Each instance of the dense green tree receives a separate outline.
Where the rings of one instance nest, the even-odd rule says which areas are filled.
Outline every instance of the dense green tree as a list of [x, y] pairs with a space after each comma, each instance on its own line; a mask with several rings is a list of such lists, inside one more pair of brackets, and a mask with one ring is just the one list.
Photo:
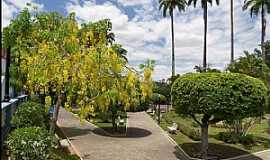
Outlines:
[[170, 94], [171, 90], [171, 85], [165, 82], [156, 82], [154, 83], [153, 92], [156, 93], [157, 93], [165, 96], [166, 98], [166, 99], [165, 103], [169, 104], [170, 102], [170, 96], [171, 98]]
[[[201, 6], [203, 9], [204, 26], [204, 41], [203, 58], [203, 67], [205, 71], [207, 67], [207, 30], [208, 8], [208, 2], [211, 6], [213, 2], [213, 0], [201, 0]], [[188, 0], [188, 4], [189, 6], [193, 4], [195, 8], [199, 0]], [[215, 0], [217, 5], [219, 5], [219, 0]]]
[[174, 42], [174, 11], [177, 7], [180, 12], [181, 12], [185, 10], [186, 5], [186, 1], [184, 0], [159, 0], [159, 10], [163, 9], [163, 16], [166, 17], [168, 11], [171, 18], [171, 25], [172, 43], [172, 76], [175, 76], [175, 63]]
[[269, 87], [270, 85], [270, 68], [264, 63], [263, 62], [261, 57], [260, 59], [260, 54], [250, 54], [249, 52], [245, 51], [245, 56], [240, 57], [240, 58], [233, 63], [228, 66], [227, 70], [231, 71], [230, 72], [246, 74], [247, 75], [258, 78], [264, 81]]
[[230, 119], [242, 119], [248, 117], [256, 117], [264, 115], [267, 105], [267, 92], [268, 90], [264, 83], [258, 79], [243, 74], [233, 73], [190, 73], [182, 76], [175, 81], [172, 87], [172, 101], [177, 113], [190, 116], [201, 126], [202, 154], [203, 159], [207, 159], [208, 141], [208, 126], [211, 124]]
[[[269, 68], [270, 68], [270, 40], [267, 40], [264, 45], [265, 49], [266, 59], [266, 63]], [[256, 48], [255, 50], [255, 54], [260, 58], [264, 57], [263, 56], [261, 50], [260, 50]]]
[[270, 1], [268, 0], [245, 0], [244, 3], [243, 10], [245, 10], [249, 9], [251, 17], [254, 15], [258, 16], [261, 10], [261, 42], [261, 46], [263, 61], [266, 62], [266, 56], [264, 44], [265, 40], [266, 30], [267, 21], [266, 20], [266, 13], [270, 14]]

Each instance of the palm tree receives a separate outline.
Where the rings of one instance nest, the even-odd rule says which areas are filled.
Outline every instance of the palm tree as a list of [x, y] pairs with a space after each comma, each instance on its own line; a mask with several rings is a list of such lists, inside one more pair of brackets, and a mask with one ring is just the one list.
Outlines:
[[[203, 58], [203, 67], [205, 71], [207, 67], [207, 22], [208, 8], [207, 3], [208, 3], [212, 5], [213, 0], [201, 0], [201, 5], [203, 9], [204, 19], [204, 41]], [[193, 4], [195, 8], [196, 6], [196, 5], [198, 1], [199, 0], [189, 0], [188, 3], [188, 5], [192, 5]], [[216, 4], [219, 5], [219, 0], [216, 0]]]
[[112, 44], [112, 46], [111, 46], [114, 51], [116, 52], [119, 57], [123, 59], [127, 62], [128, 62], [127, 55], [127, 50], [123, 48], [121, 44]]
[[243, 10], [245, 10], [249, 9], [251, 17], [254, 15], [258, 16], [258, 15], [261, 9], [261, 25], [262, 29], [261, 38], [261, 47], [263, 59], [264, 62], [266, 62], [266, 56], [264, 44], [266, 31], [266, 22], [265, 13], [268, 12], [266, 13], [270, 14], [270, 1], [268, 0], [245, 0], [244, 3]]
[[171, 18], [171, 25], [172, 41], [172, 76], [175, 76], [175, 62], [174, 45], [174, 18], [173, 13], [175, 8], [177, 7], [180, 12], [185, 10], [186, 5], [186, 1], [184, 0], [159, 0], [159, 10], [163, 9], [163, 16], [166, 17], [167, 11], [168, 11]]
[[231, 0], [231, 4], [230, 2], [231, 6], [230, 9], [231, 9], [230, 13], [231, 17], [231, 63], [235, 62], [234, 61], [234, 4], [233, 0]]

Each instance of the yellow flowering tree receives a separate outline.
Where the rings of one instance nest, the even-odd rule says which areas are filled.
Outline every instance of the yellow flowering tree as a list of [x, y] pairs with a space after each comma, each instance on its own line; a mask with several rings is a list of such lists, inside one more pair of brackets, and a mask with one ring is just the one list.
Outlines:
[[[23, 43], [16, 43], [15, 46], [20, 53], [20, 57], [23, 61], [19, 65], [20, 70], [26, 74], [26, 82], [24, 86], [26, 90], [33, 94], [42, 91], [51, 98], [46, 98], [46, 102], [50, 101], [56, 105], [56, 108], [51, 127], [52, 132], [54, 130], [57, 119], [60, 106], [63, 105], [67, 108], [71, 108], [74, 104], [80, 107], [81, 110], [80, 115], [83, 119], [85, 115], [93, 113], [98, 110], [112, 113], [112, 122], [114, 127], [116, 127], [115, 122], [117, 110], [126, 110], [132, 105], [138, 104], [140, 99], [148, 98], [151, 94], [152, 88], [152, 81], [151, 77], [153, 68], [145, 66], [144, 73], [140, 74], [127, 65], [127, 60], [120, 55], [112, 45], [115, 36], [111, 32], [111, 24], [109, 20], [103, 20], [85, 25], [79, 28], [74, 14], [64, 17], [57, 13], [36, 13], [31, 22], [32, 29], [28, 36], [31, 37], [31, 43], [23, 50]], [[13, 39], [19, 40], [17, 36]]]

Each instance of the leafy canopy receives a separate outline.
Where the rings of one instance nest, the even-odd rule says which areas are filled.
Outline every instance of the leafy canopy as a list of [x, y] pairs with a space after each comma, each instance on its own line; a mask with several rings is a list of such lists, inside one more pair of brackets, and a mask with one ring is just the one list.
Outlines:
[[203, 115], [208, 118], [209, 122], [217, 122], [221, 120], [231, 119], [235, 118], [240, 119], [247, 117], [255, 117], [263, 115], [266, 109], [267, 93], [267, 89], [263, 82], [255, 78], [246, 75], [234, 73], [195, 73], [193, 74], [187, 74], [182, 76], [175, 81], [172, 87], [173, 105], [178, 113], [183, 114], [189, 115], [193, 117], [196, 115]]
[[[114, 35], [111, 31], [111, 22], [107, 19], [96, 22], [91, 22], [87, 24], [83, 24], [80, 29], [73, 13], [65, 17], [55, 12], [48, 13], [44, 12], [38, 12], [33, 16], [28, 17], [30, 14], [28, 10], [24, 10], [19, 15], [5, 30], [11, 32], [17, 32], [15, 37], [5, 36], [4, 41], [12, 41], [13, 54], [15, 58], [20, 59], [20, 63], [16, 64], [25, 78], [24, 89], [32, 93], [43, 92], [47, 95], [52, 92], [58, 95], [64, 93], [66, 98], [65, 107], [69, 108], [74, 103], [78, 105], [81, 109], [81, 117], [88, 113], [92, 113], [96, 110], [109, 110], [114, 107], [126, 109], [132, 105], [151, 96], [152, 90], [152, 78], [153, 66], [144, 65], [143, 74], [140, 74], [132, 68], [128, 66], [127, 61], [123, 56], [127, 53], [122, 49], [120, 44], [112, 44], [114, 40]], [[12, 27], [17, 23], [25, 22], [17, 18], [23, 15], [27, 20], [27, 25], [31, 26], [29, 32], [22, 26], [22, 31]]]
[[163, 9], [161, 10], [163, 10], [163, 15], [165, 18], [168, 11], [169, 13], [169, 14], [171, 17], [175, 8], [179, 8], [178, 9], [180, 12], [185, 10], [186, 5], [186, 1], [184, 0], [159, 0], [159, 10]]

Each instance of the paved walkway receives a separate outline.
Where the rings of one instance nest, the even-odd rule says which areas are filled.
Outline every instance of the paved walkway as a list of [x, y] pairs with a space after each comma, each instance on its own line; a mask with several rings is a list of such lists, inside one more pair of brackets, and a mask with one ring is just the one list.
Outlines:
[[145, 112], [133, 113], [128, 113], [128, 131], [126, 137], [111, 137], [107, 135], [102, 130], [98, 129], [94, 126], [89, 123], [80, 123], [79, 119], [72, 114], [68, 112], [61, 108], [59, 115], [58, 125], [68, 137], [75, 148], [80, 154], [84, 160], [175, 160], [179, 159], [182, 160], [186, 160], [185, 156], [183, 156], [181, 151], [177, 147], [174, 143], [172, 143], [169, 139], [164, 133], [155, 123]]

